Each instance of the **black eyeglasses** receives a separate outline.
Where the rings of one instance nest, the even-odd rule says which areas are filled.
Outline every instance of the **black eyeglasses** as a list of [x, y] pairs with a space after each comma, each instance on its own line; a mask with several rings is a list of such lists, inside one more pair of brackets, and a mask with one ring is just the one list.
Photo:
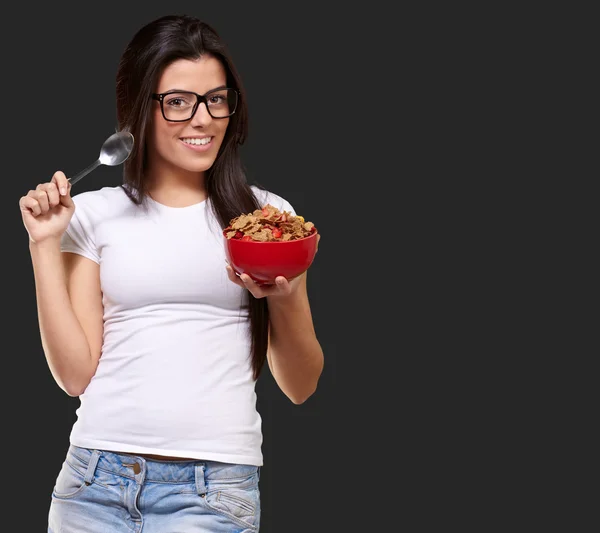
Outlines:
[[160, 102], [162, 114], [165, 120], [173, 122], [181, 122], [189, 120], [193, 117], [200, 103], [205, 103], [207, 109], [212, 118], [218, 119], [222, 118], [226, 118], [234, 114], [236, 110], [238, 102], [238, 90], [231, 88], [221, 88], [212, 90], [202, 95], [189, 91], [170, 91], [166, 93], [156, 94], [152, 94], [152, 98]]

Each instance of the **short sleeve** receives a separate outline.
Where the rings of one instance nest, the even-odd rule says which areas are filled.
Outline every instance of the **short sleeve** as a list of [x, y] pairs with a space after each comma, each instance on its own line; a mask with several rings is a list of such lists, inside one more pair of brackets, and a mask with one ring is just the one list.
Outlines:
[[296, 216], [296, 212], [292, 206], [287, 200], [283, 199], [282, 200], [282, 207], [278, 209], [281, 211], [285, 211], [290, 212], [292, 215]]
[[294, 216], [298, 215], [297, 214], [291, 203], [282, 197], [272, 192], [260, 189], [253, 187], [256, 196], [262, 206], [268, 204], [272, 205], [281, 211], [286, 211], [290, 213]]
[[90, 221], [85, 212], [85, 205], [77, 201], [75, 196], [73, 199], [76, 206], [74, 213], [66, 230], [61, 237], [61, 251], [76, 253], [85, 257], [99, 264], [100, 259], [95, 241], [93, 224]]

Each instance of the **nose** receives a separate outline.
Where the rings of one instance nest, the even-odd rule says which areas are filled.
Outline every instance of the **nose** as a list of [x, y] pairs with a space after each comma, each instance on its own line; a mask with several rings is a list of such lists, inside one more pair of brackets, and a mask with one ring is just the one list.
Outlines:
[[196, 110], [194, 115], [191, 120], [191, 124], [194, 126], [205, 126], [209, 124], [212, 119], [211, 115], [209, 113], [205, 103], [201, 102]]

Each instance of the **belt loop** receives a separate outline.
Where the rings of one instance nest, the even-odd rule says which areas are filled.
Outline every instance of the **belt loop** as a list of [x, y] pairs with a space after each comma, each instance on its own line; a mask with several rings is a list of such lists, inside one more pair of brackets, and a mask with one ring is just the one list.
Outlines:
[[100, 457], [100, 451], [95, 449], [92, 453], [85, 476], [85, 481], [86, 485], [90, 485], [93, 479], [95, 473], [96, 467]]
[[206, 486], [204, 473], [205, 471], [205, 464], [195, 464], [195, 478], [197, 493], [202, 497], [206, 494], [207, 490]]

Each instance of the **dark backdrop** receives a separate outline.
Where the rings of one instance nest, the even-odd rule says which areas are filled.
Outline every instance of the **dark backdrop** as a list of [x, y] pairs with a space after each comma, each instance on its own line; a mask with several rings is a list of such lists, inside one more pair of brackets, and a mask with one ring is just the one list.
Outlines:
[[[115, 75], [120, 55], [134, 32], [146, 23], [164, 14], [185, 13], [198, 16], [214, 26], [227, 42], [248, 93], [251, 132], [242, 152], [251, 183], [257, 181], [290, 201], [298, 213], [317, 224], [322, 234], [319, 252], [309, 272], [308, 285], [316, 331], [325, 353], [325, 368], [317, 392], [303, 405], [295, 406], [280, 392], [266, 367], [257, 385], [258, 407], [263, 419], [265, 461], [260, 484], [263, 505], [261, 533], [346, 530], [344, 523], [356, 523], [361, 484], [365, 482], [364, 458], [356, 454], [356, 442], [365, 437], [365, 429], [342, 431], [341, 419], [371, 418], [362, 401], [370, 383], [357, 386], [352, 409], [341, 396], [341, 368], [358, 365], [361, 356], [371, 360], [379, 353], [376, 338], [367, 343], [364, 335], [377, 317], [369, 312], [359, 318], [360, 297], [384, 272], [371, 273], [384, 265], [375, 257], [355, 248], [356, 238], [374, 220], [369, 198], [359, 188], [367, 168], [365, 153], [371, 154], [378, 132], [366, 127], [370, 95], [364, 92], [373, 80], [357, 40], [360, 36], [348, 10], [341, 14], [293, 6], [265, 8], [248, 3], [177, 2], [167, 9], [166, 2], [131, 5], [122, 1], [107, 8], [103, 3], [81, 9], [42, 6], [30, 14], [13, 3], [3, 15], [7, 31], [2, 34], [3, 97], [2, 118], [4, 133], [2, 215], [5, 248], [4, 351], [3, 426], [5, 453], [10, 453], [4, 474], [13, 484], [4, 505], [27, 519], [27, 531], [45, 531], [50, 494], [68, 446], [68, 438], [79, 402], [57, 387], [48, 369], [40, 343], [33, 278], [27, 240], [17, 200], [40, 182], [48, 181], [57, 169], [71, 176], [94, 161], [105, 138], [115, 131]], [[121, 167], [100, 167], [74, 186], [73, 194], [121, 183]]]
[[[554, 282], [544, 287], [542, 297], [530, 291], [546, 263], [529, 276], [546, 213], [536, 218], [535, 207], [562, 204], [545, 202], [546, 160], [562, 171], [547, 155], [551, 140], [535, 151], [535, 141], [556, 130], [546, 126], [573, 99], [554, 97], [542, 120], [531, 114], [556, 79], [572, 81], [569, 71], [561, 77], [560, 60], [575, 62], [589, 46], [582, 30], [572, 42], [580, 46], [568, 55], [565, 29], [584, 29], [585, 14], [560, 9], [558, 22], [548, 23], [549, 10], [433, 3], [391, 4], [387, 11], [375, 3], [348, 3], [166, 2], [149, 1], [132, 6], [125, 1], [68, 7], [10, 3], [3, 7], [0, 40], [2, 146], [0, 210], [3, 231], [2, 418], [3, 516], [16, 516], [24, 531], [44, 531], [51, 490], [66, 450], [77, 403], [54, 384], [41, 350], [27, 237], [18, 209], [18, 198], [59, 168], [71, 176], [95, 160], [102, 142], [115, 128], [114, 79], [121, 51], [138, 27], [166, 13], [190, 13], [211, 22], [227, 41], [248, 92], [251, 134], [242, 151], [249, 177], [289, 200], [299, 213], [318, 224], [323, 239], [308, 278], [315, 327], [325, 353], [325, 369], [317, 392], [302, 406], [291, 405], [265, 371], [256, 387], [263, 422], [262, 533], [408, 531], [529, 531], [546, 518], [555, 527], [561, 512], [570, 525], [582, 515], [556, 500], [556, 474], [565, 450], [552, 447], [563, 417], [577, 411], [564, 408], [561, 379], [544, 375], [564, 323], [550, 331]], [[75, 186], [79, 192], [120, 183], [120, 169], [100, 167]]]

